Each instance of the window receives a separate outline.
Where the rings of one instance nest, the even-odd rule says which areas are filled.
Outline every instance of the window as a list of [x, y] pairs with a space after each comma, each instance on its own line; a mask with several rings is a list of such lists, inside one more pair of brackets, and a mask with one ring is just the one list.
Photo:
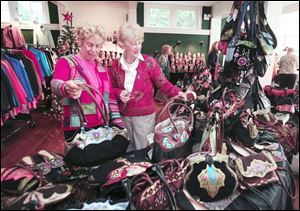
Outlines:
[[47, 18], [47, 14], [45, 14], [45, 11], [43, 6], [43, 2], [39, 1], [18, 1], [17, 14], [19, 18], [19, 21], [24, 22], [43, 23], [48, 23]]
[[181, 28], [186, 28], [195, 29], [196, 27], [196, 11], [190, 10], [176, 10], [176, 27]]
[[169, 27], [170, 25], [170, 13], [169, 9], [159, 8], [150, 8], [149, 13], [149, 26], [154, 27]]
[[8, 1], [1, 1], [1, 22], [9, 22], [11, 20], [11, 16], [10, 14]]
[[48, 7], [47, 1], [1, 1], [1, 22], [7, 22], [16, 21], [20, 23], [27, 23], [31, 24], [33, 23], [46, 24], [50, 22], [49, 20]]
[[[193, 34], [197, 34], [202, 33], [200, 24], [202, 19], [201, 17], [202, 11], [201, 9], [202, 7], [195, 4], [195, 6], [188, 6], [176, 5], [164, 4], [146, 3], [144, 8], [145, 14], [144, 18], [145, 18], [144, 32], [157, 33], [174, 33]], [[203, 33], [209, 34], [210, 32], [208, 30]]]

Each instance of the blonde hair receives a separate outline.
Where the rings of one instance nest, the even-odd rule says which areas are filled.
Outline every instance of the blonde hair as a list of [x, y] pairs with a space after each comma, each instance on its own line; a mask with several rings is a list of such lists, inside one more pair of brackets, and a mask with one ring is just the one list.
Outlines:
[[121, 48], [122, 48], [125, 41], [135, 42], [136, 41], [140, 41], [141, 39], [142, 43], [144, 38], [144, 33], [139, 25], [135, 23], [126, 23], [122, 25], [121, 25], [119, 29], [118, 36], [118, 43]]
[[77, 27], [77, 31], [76, 31], [77, 36], [76, 38], [77, 42], [81, 45], [84, 39], [86, 39], [92, 36], [98, 35], [102, 40], [102, 43], [104, 43], [105, 39], [105, 35], [103, 27], [98, 25], [87, 24], [87, 25], [81, 27]]
[[162, 54], [168, 54], [169, 52], [172, 48], [172, 46], [168, 45], [163, 45], [161, 48]]

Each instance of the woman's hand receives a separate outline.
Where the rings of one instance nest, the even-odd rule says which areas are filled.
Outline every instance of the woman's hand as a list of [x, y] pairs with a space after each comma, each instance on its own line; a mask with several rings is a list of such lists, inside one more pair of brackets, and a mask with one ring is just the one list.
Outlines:
[[179, 97], [183, 98], [184, 101], [187, 101], [189, 99], [193, 100], [196, 99], [197, 96], [195, 92], [191, 90], [186, 90], [188, 91], [184, 92], [181, 91], [178, 93]]
[[64, 88], [66, 93], [71, 97], [74, 99], [76, 99], [80, 98], [82, 91], [82, 87], [81, 89], [80, 84], [82, 84], [82, 82], [77, 82], [73, 80], [68, 80], [70, 81], [67, 81]]
[[131, 98], [130, 95], [131, 93], [129, 91], [125, 90], [123, 90], [120, 95], [120, 98], [123, 103], [127, 103]]

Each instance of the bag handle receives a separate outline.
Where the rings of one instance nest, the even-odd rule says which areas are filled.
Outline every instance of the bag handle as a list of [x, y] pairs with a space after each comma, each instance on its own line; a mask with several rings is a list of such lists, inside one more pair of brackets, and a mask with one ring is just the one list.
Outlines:
[[288, 173], [292, 181], [295, 188], [296, 188], [296, 182], [295, 182], [293, 174], [288, 170], [282, 167], [278, 167], [276, 171], [275, 169], [275, 171], [279, 179], [280, 184], [283, 188], [287, 195], [293, 200], [297, 199], [296, 198], [296, 192], [295, 190], [293, 194], [288, 191], [283, 182], [281, 177], [278, 172], [278, 170], [282, 170]]
[[132, 198], [131, 185], [131, 180], [130, 178], [126, 178], [121, 181], [122, 183], [122, 185], [124, 188], [129, 201], [130, 210], [136, 210], [136, 206], [135, 208]]
[[[108, 125], [109, 121], [108, 113], [106, 105], [102, 95], [96, 88], [90, 85], [86, 84], [78, 84], [83, 90], [87, 92], [87, 94], [91, 97], [97, 108], [100, 112], [106, 126]], [[87, 122], [84, 112], [81, 100], [78, 97], [77, 101], [78, 107], [79, 112], [80, 122], [82, 128], [86, 126]], [[103, 103], [104, 109], [104, 113], [103, 110], [97, 101], [95, 95], [90, 91], [92, 90], [97, 94], [99, 95]]]
[[159, 163], [155, 165], [152, 168], [152, 169], [159, 177], [163, 183], [165, 188], [168, 199], [169, 199], [170, 207], [171, 210], [176, 210], [176, 200], [168, 183], [166, 182], [164, 174], [162, 170], [162, 168], [160, 164]]
[[[179, 132], [178, 128], [177, 128], [176, 124], [175, 124], [171, 114], [170, 108], [175, 105], [178, 105], [187, 109], [190, 113], [190, 125], [193, 125], [194, 123], [194, 116], [192, 111], [191, 108], [186, 105], [182, 103], [176, 103], [175, 104], [174, 99], [177, 99], [175, 98], [165, 106], [162, 110], [158, 116], [158, 121], [162, 121], [160, 120], [163, 113], [167, 110], [167, 111], [169, 118], [170, 119], [172, 124], [177, 132]], [[173, 113], [175, 113], [180, 109], [178, 109]]]

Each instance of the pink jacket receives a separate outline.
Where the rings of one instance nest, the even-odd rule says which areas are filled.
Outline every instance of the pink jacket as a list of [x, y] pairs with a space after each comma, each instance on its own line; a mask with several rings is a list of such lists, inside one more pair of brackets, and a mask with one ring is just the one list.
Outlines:
[[[72, 71], [70, 64], [70, 58], [76, 58], [70, 55], [69, 56], [61, 58], [56, 65], [51, 84], [52, 91], [57, 95], [63, 97], [62, 101], [64, 113], [62, 124], [64, 131], [76, 130], [80, 126], [80, 122], [78, 114], [78, 107], [75, 100], [69, 97], [67, 93], [65, 93], [64, 88], [66, 81], [71, 80], [79, 80], [87, 83], [95, 87], [97, 87], [93, 84], [91, 79], [83, 75], [79, 74], [79, 68], [77, 65], [76, 69], [77, 71]], [[114, 93], [113, 92], [107, 71], [103, 67], [103, 70], [99, 70], [95, 73], [103, 85], [99, 90], [102, 94], [106, 102], [105, 102], [109, 110], [111, 124], [112, 123], [124, 128], [124, 124], [120, 116], [120, 115]], [[84, 90], [81, 95], [80, 99], [83, 105], [83, 109], [87, 120], [87, 127], [90, 128], [101, 125], [103, 125], [104, 122], [100, 112], [96, 109], [95, 104], [87, 93]], [[100, 105], [102, 104], [101, 100], [98, 96], [95, 98], [99, 99]], [[82, 62], [76, 60], [78, 65]], [[83, 71], [89, 71], [88, 69]], [[75, 75], [71, 75], [74, 73], [75, 72]]]
[[155, 59], [147, 55], [143, 54], [144, 61], [140, 61], [137, 69], [137, 73], [132, 92], [131, 96], [134, 97], [125, 105], [120, 99], [120, 93], [124, 90], [125, 72], [122, 68], [119, 60], [115, 60], [111, 67], [110, 74], [111, 79], [114, 90], [118, 104], [119, 108], [121, 114], [125, 116], [141, 116], [150, 114], [155, 112], [154, 97], [154, 86], [156, 87], [163, 93], [169, 97], [173, 97], [177, 95], [180, 89], [169, 82], [164, 76], [160, 68]]
[[[25, 44], [25, 40], [23, 35], [20, 29], [21, 28], [19, 28], [15, 26], [10, 26], [12, 25], [5, 27], [3, 30], [3, 41], [4, 47], [11, 48], [20, 48], [24, 46]], [[15, 46], [13, 46], [13, 42], [15, 42]], [[10, 29], [12, 33], [12, 35], [11, 36]]]

